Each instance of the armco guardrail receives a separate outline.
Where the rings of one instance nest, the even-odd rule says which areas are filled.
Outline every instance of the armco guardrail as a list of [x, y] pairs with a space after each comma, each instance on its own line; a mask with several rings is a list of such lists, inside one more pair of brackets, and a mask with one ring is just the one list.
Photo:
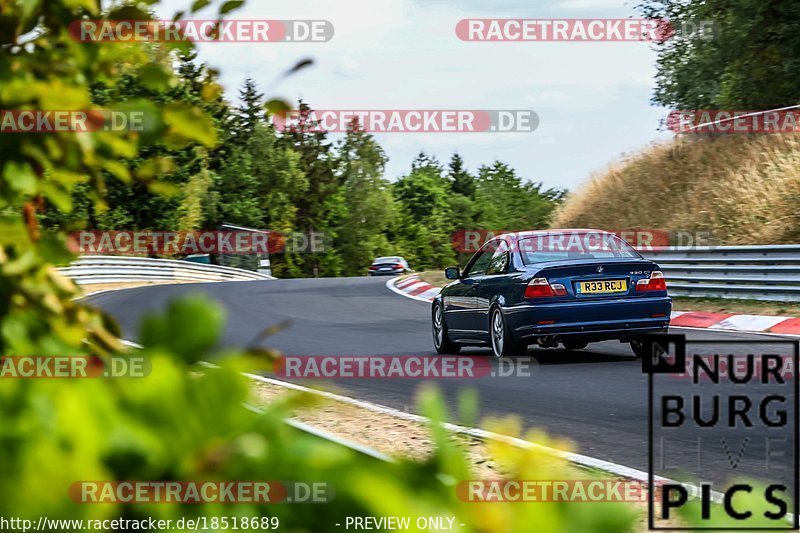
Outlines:
[[67, 267], [58, 270], [79, 284], [113, 283], [151, 281], [168, 281], [201, 282], [255, 280], [275, 279], [264, 274], [235, 268], [173, 260], [115, 256], [83, 256]]
[[670, 294], [678, 296], [748, 299], [795, 302], [800, 301], [800, 245], [767, 245], [763, 246], [735, 246], [672, 248], [655, 251], [641, 251], [643, 255], [659, 264], [666, 277]]

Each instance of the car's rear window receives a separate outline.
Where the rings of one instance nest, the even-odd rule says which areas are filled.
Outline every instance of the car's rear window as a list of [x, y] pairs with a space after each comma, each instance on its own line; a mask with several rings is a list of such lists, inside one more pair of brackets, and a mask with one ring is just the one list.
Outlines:
[[395, 263], [400, 261], [400, 258], [396, 257], [382, 257], [374, 260], [373, 264], [384, 263]]
[[591, 232], [576, 232], [572, 233], [544, 233], [520, 239], [518, 243], [520, 253], [525, 264], [532, 264], [555, 261], [566, 261], [580, 259], [637, 258], [642, 257], [631, 246], [615, 235], [609, 233]]

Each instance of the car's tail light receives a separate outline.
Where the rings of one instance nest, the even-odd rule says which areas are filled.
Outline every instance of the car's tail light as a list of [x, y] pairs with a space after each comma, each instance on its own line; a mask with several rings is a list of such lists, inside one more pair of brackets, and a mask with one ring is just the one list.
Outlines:
[[546, 278], [535, 278], [530, 281], [526, 287], [524, 296], [529, 299], [553, 297], [555, 296], [555, 292]]
[[648, 285], [648, 290], [655, 291], [667, 291], [666, 281], [662, 272], [660, 271], [654, 271], [651, 273], [650, 282]]
[[564, 285], [559, 283], [552, 283], [551, 287], [553, 291], [556, 296], [565, 296], [567, 295], [567, 291]]
[[376, 270], [379, 268], [375, 265], [371, 265], [369, 268], [369, 270]]
[[636, 288], [636, 292], [653, 291], [666, 291], [666, 281], [661, 271], [652, 271], [650, 278], [641, 279], [637, 281]]
[[403, 265], [401, 264], [395, 264], [393, 267], [393, 268], [398, 269], [403, 268]]

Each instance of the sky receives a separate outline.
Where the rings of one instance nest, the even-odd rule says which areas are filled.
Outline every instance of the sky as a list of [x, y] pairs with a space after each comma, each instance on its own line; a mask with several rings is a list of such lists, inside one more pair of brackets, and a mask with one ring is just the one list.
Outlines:
[[[669, 111], [652, 105], [656, 53], [648, 42], [465, 42], [456, 37], [455, 26], [463, 18], [636, 18], [635, 2], [610, 0], [295, 0], [288, 2], [251, 0], [227, 18], [256, 19], [326, 19], [333, 24], [335, 35], [325, 43], [200, 43], [199, 58], [219, 70], [228, 99], [238, 103], [238, 88], [250, 76], [267, 95], [295, 101], [300, 97], [315, 109], [533, 109], [541, 122], [533, 133], [384, 133], [375, 135], [389, 158], [385, 176], [393, 181], [408, 172], [413, 157], [423, 150], [445, 163], [458, 151], [471, 171], [498, 159], [511, 165], [522, 177], [552, 187], [573, 189], [624, 156], [672, 135], [659, 130], [659, 122]], [[305, 57], [314, 58], [315, 65], [275, 83], [281, 73]], [[189, 0], [167, 0], [159, 10], [164, 17], [187, 7]], [[218, 2], [192, 18], [211, 17], [217, 12]]]

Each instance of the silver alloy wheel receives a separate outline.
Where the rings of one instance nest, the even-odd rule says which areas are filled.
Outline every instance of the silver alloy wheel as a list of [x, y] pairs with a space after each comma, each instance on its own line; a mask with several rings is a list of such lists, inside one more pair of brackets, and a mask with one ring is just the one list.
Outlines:
[[437, 349], [441, 348], [443, 343], [444, 337], [444, 332], [443, 323], [442, 310], [440, 305], [436, 305], [434, 309], [433, 328], [434, 342]]
[[504, 327], [501, 313], [499, 309], [495, 308], [492, 315], [492, 327], [491, 336], [493, 352], [495, 357], [498, 358], [502, 357], [504, 345]]

